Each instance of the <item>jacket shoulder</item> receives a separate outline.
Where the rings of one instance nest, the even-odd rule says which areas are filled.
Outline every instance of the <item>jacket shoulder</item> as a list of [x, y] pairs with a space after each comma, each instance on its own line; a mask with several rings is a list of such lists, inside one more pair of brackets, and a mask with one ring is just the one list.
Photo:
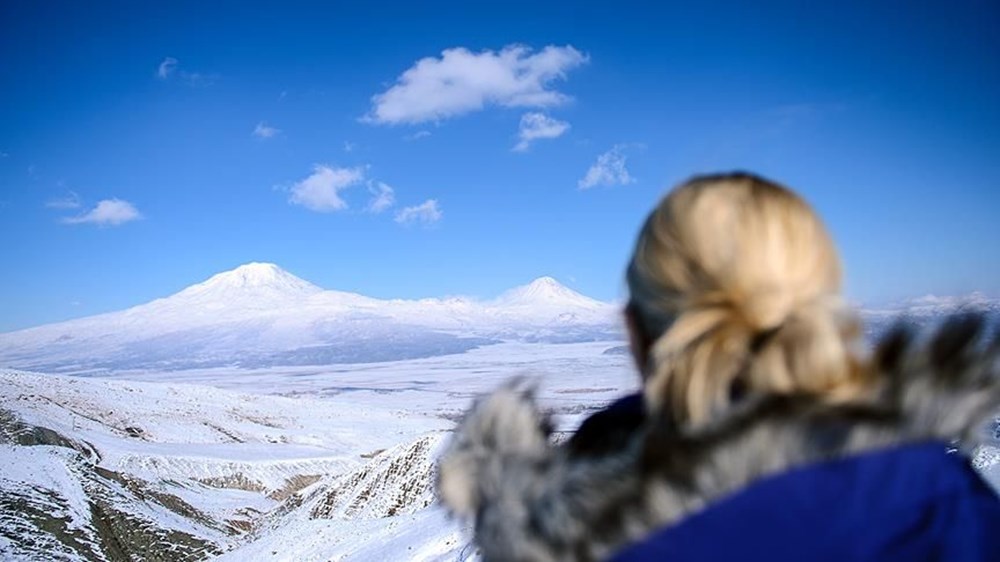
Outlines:
[[572, 458], [578, 458], [604, 456], [620, 452], [628, 443], [634, 434], [645, 424], [646, 416], [642, 395], [637, 393], [620, 398], [607, 407], [588, 417], [566, 443], [567, 454]]
[[936, 560], [973, 561], [1000, 560], [1000, 543], [990, 537], [1000, 525], [1000, 499], [962, 457], [947, 453], [945, 442], [930, 442], [896, 447], [799, 468], [758, 482], [679, 523], [653, 532], [642, 541], [625, 548], [612, 558], [612, 562], [637, 562], [665, 559], [725, 559], [765, 557], [770, 560]]

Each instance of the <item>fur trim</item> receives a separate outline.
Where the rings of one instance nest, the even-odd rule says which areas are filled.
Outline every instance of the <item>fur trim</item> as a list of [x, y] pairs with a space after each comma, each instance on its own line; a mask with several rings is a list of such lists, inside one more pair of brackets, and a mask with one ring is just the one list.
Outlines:
[[459, 426], [452, 443], [440, 459], [438, 489], [441, 502], [457, 516], [475, 519], [475, 540], [486, 562], [501, 561], [528, 562], [596, 561], [604, 559], [623, 546], [699, 510], [712, 501], [740, 489], [759, 478], [807, 464], [899, 444], [928, 440], [978, 439], [991, 414], [1000, 408], [1000, 343], [986, 341], [987, 328], [979, 317], [952, 318], [926, 342], [904, 328], [897, 328], [878, 344], [873, 365], [883, 386], [868, 402], [830, 405], [802, 396], [770, 396], [750, 398], [724, 418], [687, 434], [662, 420], [648, 420], [623, 446], [604, 456], [570, 456], [566, 447], [549, 444], [549, 418], [536, 407], [533, 390], [517, 381], [478, 401]]
[[446, 452], [439, 461], [437, 490], [440, 499], [456, 516], [471, 517], [476, 513], [484, 500], [495, 497], [500, 490], [496, 483], [505, 479], [507, 466], [529, 464], [550, 454], [548, 439], [551, 432], [549, 418], [536, 407], [534, 400], [534, 387], [527, 386], [522, 379], [515, 379], [491, 394], [478, 400], [459, 425]]

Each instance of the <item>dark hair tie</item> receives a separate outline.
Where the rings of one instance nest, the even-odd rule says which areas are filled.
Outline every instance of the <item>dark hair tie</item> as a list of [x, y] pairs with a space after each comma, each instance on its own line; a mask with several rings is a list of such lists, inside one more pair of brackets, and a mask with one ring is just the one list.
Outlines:
[[751, 353], [756, 354], [774, 337], [776, 333], [780, 330], [781, 326], [772, 328], [757, 333], [750, 339], [749, 349]]

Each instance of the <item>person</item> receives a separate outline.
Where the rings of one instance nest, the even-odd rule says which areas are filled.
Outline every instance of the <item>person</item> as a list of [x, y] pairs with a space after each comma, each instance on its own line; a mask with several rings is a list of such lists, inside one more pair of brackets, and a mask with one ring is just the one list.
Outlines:
[[479, 400], [463, 419], [439, 461], [437, 490], [441, 502], [456, 516], [474, 520], [474, 539], [485, 561], [613, 561], [751, 559], [790, 560], [1000, 560], [1000, 543], [991, 536], [1000, 526], [1000, 501], [960, 454], [949, 452], [951, 442], [973, 447], [992, 414], [1000, 408], [1000, 344], [988, 341], [988, 327], [977, 317], [954, 317], [928, 338], [901, 326], [882, 338], [868, 354], [862, 342], [860, 320], [840, 295], [841, 269], [834, 244], [816, 213], [793, 191], [749, 173], [697, 176], [666, 195], [642, 226], [626, 275], [629, 292], [625, 315], [633, 357], [642, 379], [641, 393], [624, 398], [585, 421], [567, 443], [551, 443], [549, 416], [536, 406], [532, 385], [520, 379]]

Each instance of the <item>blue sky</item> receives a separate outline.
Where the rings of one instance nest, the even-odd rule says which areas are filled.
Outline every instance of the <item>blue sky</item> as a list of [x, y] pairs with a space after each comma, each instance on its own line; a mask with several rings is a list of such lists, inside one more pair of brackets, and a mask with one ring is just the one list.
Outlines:
[[0, 330], [9, 330], [138, 305], [248, 261], [271, 261], [321, 286], [385, 297], [488, 296], [547, 274], [588, 295], [608, 300], [622, 296], [622, 270], [640, 221], [665, 190], [695, 173], [736, 169], [753, 170], [796, 188], [819, 210], [842, 248], [850, 298], [872, 304], [926, 294], [1000, 293], [1000, 32], [1000, 6], [995, 2], [770, 3], [765, 7], [711, 2], [685, 7], [631, 2], [371, 4], [227, 2], [15, 2], [0, 3], [0, 224], [5, 242], [0, 250]]

